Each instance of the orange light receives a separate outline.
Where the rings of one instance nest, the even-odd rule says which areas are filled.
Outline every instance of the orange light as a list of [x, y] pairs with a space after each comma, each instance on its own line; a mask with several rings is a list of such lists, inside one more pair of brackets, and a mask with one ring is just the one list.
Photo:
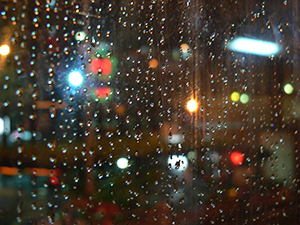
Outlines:
[[[37, 168], [25, 168], [24, 170], [26, 174], [38, 176], [47, 176], [45, 177], [53, 176], [57, 176], [61, 174], [61, 172], [59, 168], [55, 169]], [[13, 176], [17, 175], [19, 171], [19, 168], [15, 167], [6, 167], [2, 166], [4, 167], [0, 167], [0, 174], [6, 175]]]
[[54, 170], [43, 168], [25, 168], [25, 172], [28, 174], [32, 174], [36, 176], [44, 176], [48, 177], [53, 175], [54, 176], [60, 175], [60, 169], [52, 169]]
[[119, 115], [125, 115], [123, 114], [127, 111], [126, 110], [125, 106], [120, 104], [121, 105], [117, 105], [115, 108], [115, 112]]
[[14, 176], [18, 174], [19, 169], [16, 167], [0, 167], [0, 173], [4, 175]]
[[156, 68], [158, 65], [158, 61], [155, 59], [151, 59], [149, 62], [149, 66], [152, 68]]
[[244, 160], [244, 157], [242, 153], [235, 151], [231, 153], [230, 158], [231, 162], [235, 165], [241, 165]]

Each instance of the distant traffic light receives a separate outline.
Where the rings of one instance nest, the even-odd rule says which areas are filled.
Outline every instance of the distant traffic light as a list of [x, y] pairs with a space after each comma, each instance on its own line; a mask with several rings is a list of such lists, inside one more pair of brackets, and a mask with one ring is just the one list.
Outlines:
[[230, 97], [232, 101], [236, 102], [240, 100], [240, 94], [239, 93], [235, 91], [235, 92], [232, 93]]
[[239, 92], [235, 91], [231, 93], [230, 98], [233, 102], [237, 102], [239, 101], [244, 104], [247, 104], [249, 101], [249, 95], [245, 93], [241, 94]]
[[112, 63], [108, 58], [101, 59], [97, 58], [93, 58], [91, 62], [91, 71], [94, 73], [101, 73], [103, 75], [108, 75], [112, 73], [113, 64]]
[[241, 103], [245, 104], [248, 103], [249, 99], [249, 98], [248, 94], [244, 93], [240, 96], [240, 99]]
[[242, 153], [237, 151], [233, 151], [230, 155], [230, 159], [233, 164], [236, 165], [241, 165], [243, 163], [244, 159], [244, 157]]
[[97, 89], [96, 87], [95, 93], [95, 97], [99, 99], [100, 100], [104, 99], [108, 99], [113, 93], [113, 89], [109, 87], [98, 87]]
[[59, 179], [55, 176], [51, 176], [50, 179], [50, 183], [53, 185], [57, 185], [59, 183]]
[[110, 55], [105, 48], [101, 48], [101, 46], [96, 52], [93, 58], [92, 58], [88, 68], [90, 73], [95, 74], [97, 74], [100, 80], [105, 81], [109, 80], [113, 77], [116, 72], [117, 68], [118, 60], [115, 56]]
[[284, 85], [284, 92], [287, 94], [292, 94], [294, 90], [294, 87], [290, 84], [288, 83]]

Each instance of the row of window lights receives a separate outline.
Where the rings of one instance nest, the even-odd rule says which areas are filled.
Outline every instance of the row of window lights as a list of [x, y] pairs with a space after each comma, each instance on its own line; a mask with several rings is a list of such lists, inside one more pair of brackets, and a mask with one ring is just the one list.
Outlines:
[[[249, 97], [248, 95], [244, 93], [245, 94], [239, 95], [241, 94], [237, 92], [233, 92], [230, 97], [232, 101], [237, 102], [237, 101], [241, 101], [244, 105], [245, 104], [249, 101]], [[195, 112], [198, 108], [198, 104], [196, 100], [192, 99], [188, 101], [186, 106], [188, 111], [192, 113], [193, 112]]]
[[[193, 162], [194, 161], [196, 160], [196, 152], [192, 151], [190, 151], [186, 156], [180, 155], [173, 155], [168, 158], [168, 165], [170, 165], [173, 170], [183, 171], [187, 169], [189, 162], [189, 160]], [[242, 164], [244, 160], [244, 156], [241, 152], [237, 151], [234, 151], [230, 153], [229, 157], [230, 161], [233, 165], [238, 166]], [[209, 159], [214, 163], [219, 163], [220, 157], [219, 153], [215, 152], [211, 153]]]
[[[185, 170], [188, 166], [188, 164], [189, 160], [194, 161], [196, 157], [196, 152], [192, 151], [187, 154], [187, 156], [179, 155], [173, 155], [168, 158], [168, 163], [171, 167], [171, 169], [175, 169], [176, 170], [181, 171]], [[237, 166], [242, 164], [244, 160], [244, 155], [241, 153], [237, 151], [233, 151], [230, 155], [229, 157], [232, 164]], [[119, 158], [117, 161], [117, 166], [121, 169], [125, 169], [129, 166], [129, 162], [128, 159], [124, 158]], [[211, 160], [215, 162], [213, 163], [218, 163], [219, 161], [219, 155], [216, 151], [211, 157]]]
[[[234, 102], [238, 102], [239, 101], [244, 104], [247, 104], [249, 101], [249, 95], [245, 93], [241, 94], [239, 92], [235, 91], [230, 95], [230, 99]], [[189, 112], [194, 112], [197, 110], [198, 106], [198, 104], [196, 100], [192, 99], [188, 101], [186, 106]], [[292, 94], [294, 90], [294, 88], [291, 84], [287, 83], [288, 84], [285, 84], [283, 89], [286, 94]]]

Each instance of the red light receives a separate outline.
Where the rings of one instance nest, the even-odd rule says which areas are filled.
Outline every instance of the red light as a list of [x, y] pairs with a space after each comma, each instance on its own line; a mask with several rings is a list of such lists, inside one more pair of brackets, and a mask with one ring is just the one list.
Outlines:
[[244, 157], [242, 153], [235, 151], [236, 152], [232, 152], [230, 156], [230, 158], [233, 164], [236, 165], [241, 165], [244, 160]]
[[100, 70], [103, 75], [107, 75], [111, 74], [113, 66], [111, 60], [106, 58], [101, 59], [95, 58], [93, 59], [92, 59], [90, 67], [92, 72], [94, 73], [98, 73]]
[[50, 176], [50, 183], [53, 185], [57, 185], [59, 181], [59, 180], [56, 176], [52, 176], [51, 178]]
[[48, 50], [49, 54], [52, 54], [58, 51], [57, 46], [58, 48], [59, 41], [58, 37], [49, 37], [48, 40]]
[[110, 96], [112, 92], [111, 88], [107, 87], [99, 87], [97, 88], [95, 93], [98, 98], [105, 98]]

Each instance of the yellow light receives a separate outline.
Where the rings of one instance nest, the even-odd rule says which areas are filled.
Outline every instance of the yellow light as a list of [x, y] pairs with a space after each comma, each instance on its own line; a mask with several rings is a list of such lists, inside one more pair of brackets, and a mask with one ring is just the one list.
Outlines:
[[233, 92], [231, 95], [231, 100], [235, 102], [239, 101], [240, 97], [240, 94], [237, 92]]
[[10, 50], [9, 46], [7, 45], [2, 45], [0, 48], [0, 54], [3, 56], [5, 56], [9, 54]]
[[197, 102], [193, 99], [192, 99], [188, 101], [187, 106], [188, 111], [192, 112], [197, 111], [195, 110], [199, 107], [198, 106]]
[[75, 38], [77, 41], [81, 41], [85, 40], [86, 34], [84, 31], [80, 31], [75, 34]]

